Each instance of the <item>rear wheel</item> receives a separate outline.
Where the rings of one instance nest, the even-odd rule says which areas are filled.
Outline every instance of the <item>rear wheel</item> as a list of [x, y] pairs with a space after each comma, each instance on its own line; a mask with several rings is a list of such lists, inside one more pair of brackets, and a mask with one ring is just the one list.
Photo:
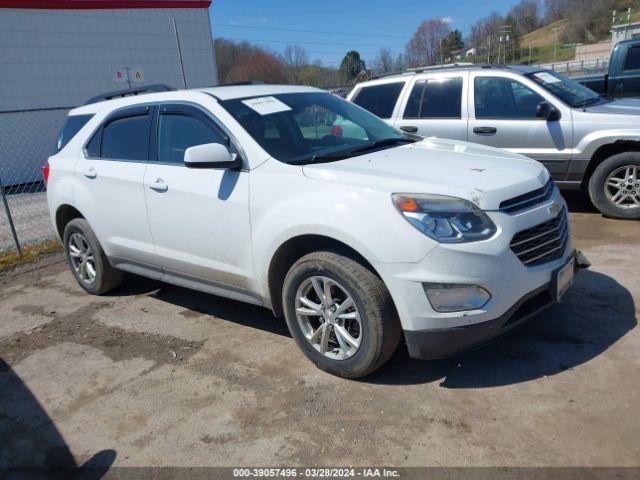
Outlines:
[[598, 210], [607, 216], [626, 219], [640, 219], [640, 152], [624, 152], [612, 156], [603, 161], [595, 170], [589, 181], [589, 193], [592, 201]]
[[86, 220], [81, 218], [76, 218], [68, 223], [64, 230], [63, 240], [70, 268], [79, 285], [89, 293], [98, 295], [106, 293], [120, 285], [123, 279], [123, 272], [112, 267], [100, 245], [96, 236]]
[[283, 304], [288, 327], [295, 340], [306, 356], [322, 370], [346, 378], [356, 378], [364, 376], [379, 368], [396, 351], [401, 335], [401, 328], [391, 297], [382, 280], [366, 267], [348, 256], [328, 251], [321, 251], [305, 255], [292, 266], [285, 279], [283, 291]]

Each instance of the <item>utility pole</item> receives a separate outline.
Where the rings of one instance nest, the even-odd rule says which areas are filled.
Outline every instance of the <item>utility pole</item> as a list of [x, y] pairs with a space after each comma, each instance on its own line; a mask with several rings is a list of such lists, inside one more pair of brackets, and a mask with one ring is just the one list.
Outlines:
[[[510, 33], [511, 25], [504, 25], [500, 27], [500, 38], [499, 36], [500, 47], [504, 41], [504, 47], [502, 48], [503, 54], [504, 63], [507, 64], [507, 49], [508, 43], [510, 39]], [[500, 63], [500, 49], [499, 47], [498, 63]]]
[[530, 40], [529, 45], [529, 60], [528, 64], [529, 66], [531, 65], [532, 55], [532, 40]]
[[624, 40], [627, 40], [628, 26], [629, 28], [631, 13], [631, 7], [629, 7], [627, 11], [627, 21], [625, 27]]
[[488, 64], [492, 63], [490, 61], [491, 43], [491, 35], [489, 35], [488, 40], [487, 60], [487, 64]]
[[442, 39], [441, 37], [439, 41], [440, 53], [440, 65], [442, 66], [444, 62], [443, 55], [442, 43]]
[[555, 62], [557, 58], [557, 54], [556, 51], [558, 40], [558, 32], [561, 28], [559, 27], [557, 27], [553, 29], [554, 35], [554, 62]]

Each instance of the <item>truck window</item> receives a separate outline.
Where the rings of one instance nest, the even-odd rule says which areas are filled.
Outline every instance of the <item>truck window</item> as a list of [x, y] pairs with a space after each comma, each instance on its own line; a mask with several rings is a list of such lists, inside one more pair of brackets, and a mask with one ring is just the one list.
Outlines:
[[631, 46], [628, 50], [624, 61], [623, 70], [636, 70], [640, 69], [640, 46]]
[[443, 78], [423, 80], [417, 81], [412, 89], [404, 114], [404, 119], [415, 118], [461, 118], [462, 81], [462, 77], [453, 77], [451, 78]]
[[92, 114], [87, 114], [85, 115], [80, 115], [68, 116], [62, 129], [58, 137], [57, 146], [57, 152], [63, 149], [68, 143], [93, 116]]
[[391, 118], [395, 105], [402, 90], [405, 84], [404, 82], [399, 82], [395, 83], [389, 83], [362, 87], [355, 96], [352, 101], [356, 104], [376, 115], [380, 118], [387, 119]]
[[544, 98], [518, 81], [501, 77], [477, 77], [474, 82], [475, 114], [476, 118], [509, 119], [523, 119], [536, 118], [537, 105], [544, 100]]

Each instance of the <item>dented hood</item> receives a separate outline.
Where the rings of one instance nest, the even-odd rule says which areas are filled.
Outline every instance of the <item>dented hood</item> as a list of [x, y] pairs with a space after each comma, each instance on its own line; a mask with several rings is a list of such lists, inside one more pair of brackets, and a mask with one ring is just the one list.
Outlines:
[[308, 178], [341, 183], [393, 193], [423, 193], [452, 196], [468, 200], [485, 210], [497, 210], [500, 202], [542, 187], [548, 181], [549, 175], [546, 169], [539, 163], [526, 157], [499, 149], [466, 142], [437, 139], [426, 139], [417, 143], [391, 148], [330, 163], [304, 165], [303, 172]]

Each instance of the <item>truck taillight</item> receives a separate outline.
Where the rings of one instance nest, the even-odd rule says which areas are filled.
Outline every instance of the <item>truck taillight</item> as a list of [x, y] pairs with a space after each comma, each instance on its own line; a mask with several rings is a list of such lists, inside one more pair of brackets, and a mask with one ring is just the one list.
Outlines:
[[42, 172], [45, 185], [46, 187], [48, 183], [48, 181], [50, 170], [50, 166], [48, 161], [48, 159], [42, 167]]

